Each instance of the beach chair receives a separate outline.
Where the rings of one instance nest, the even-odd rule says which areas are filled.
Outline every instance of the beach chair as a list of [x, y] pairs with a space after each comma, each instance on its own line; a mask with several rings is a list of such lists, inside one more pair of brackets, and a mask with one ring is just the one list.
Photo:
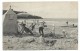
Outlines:
[[32, 31], [28, 28], [25, 26], [25, 24], [22, 25], [22, 30], [21, 30], [23, 35], [24, 32], [29, 33], [32, 35], [33, 35]]

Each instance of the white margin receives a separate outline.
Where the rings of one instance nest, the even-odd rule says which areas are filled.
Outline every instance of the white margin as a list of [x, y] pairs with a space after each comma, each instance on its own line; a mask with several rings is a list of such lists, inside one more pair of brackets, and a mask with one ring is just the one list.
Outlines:
[[[70, 50], [73, 51], [80, 51], [80, 9], [79, 11], [80, 7], [80, 0], [2, 0], [4, 1], [0, 0], [0, 51], [3, 51], [3, 42], [2, 44], [3, 40], [3, 36], [2, 32], [3, 34], [2, 30], [3, 26], [2, 17], [2, 11], [3, 7], [2, 9], [2, 3], [5, 2], [36, 2], [49, 1], [78, 1], [78, 50]], [[46, 51], [44, 50], [15, 50], [16, 51]], [[69, 50], [62, 50], [63, 51], [71, 51]], [[54, 50], [45, 50], [47, 51], [52, 51]], [[60, 50], [56, 50], [56, 51], [60, 51]], [[14, 51], [14, 50], [9, 50], [12, 51]], [[8, 50], [6, 50], [8, 51], [10, 51]], [[5, 50], [4, 49], [4, 51], [5, 51]]]

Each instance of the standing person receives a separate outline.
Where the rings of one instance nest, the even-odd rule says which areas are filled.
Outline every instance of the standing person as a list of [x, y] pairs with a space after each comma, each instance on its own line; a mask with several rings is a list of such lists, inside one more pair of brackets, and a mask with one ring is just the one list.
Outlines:
[[52, 28], [54, 35], [55, 33], [55, 25], [53, 23], [53, 30]]
[[44, 26], [46, 22], [44, 21], [42, 23]]
[[21, 33], [24, 33], [24, 28], [23, 27], [24, 23], [23, 22], [19, 25], [21, 25]]
[[39, 31], [40, 35], [44, 36], [43, 28], [44, 30], [44, 24], [42, 22], [39, 28]]
[[22, 31], [21, 30], [21, 28], [19, 22], [17, 22], [18, 26], [18, 32]]
[[66, 23], [68, 27], [68, 20]]
[[74, 28], [74, 23], [73, 26]]
[[33, 24], [32, 22], [31, 27], [30, 25], [32, 32], [34, 29], [36, 24]]
[[66, 32], [63, 28], [62, 32], [64, 36], [65, 39], [66, 37]]
[[39, 27], [39, 20], [37, 20], [37, 24]]

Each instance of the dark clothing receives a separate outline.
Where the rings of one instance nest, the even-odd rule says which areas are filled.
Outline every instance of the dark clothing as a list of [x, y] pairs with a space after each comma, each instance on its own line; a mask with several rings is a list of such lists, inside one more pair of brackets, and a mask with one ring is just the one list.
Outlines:
[[31, 27], [30, 25], [32, 32], [34, 30], [35, 26], [32, 22]]
[[22, 26], [21, 33], [24, 33], [24, 27], [26, 24], [21, 23], [20, 25]]
[[44, 29], [43, 27], [39, 27], [39, 31], [40, 35], [44, 36], [43, 28]]
[[27, 32], [29, 32], [33, 35], [32, 31], [28, 28], [26, 27], [24, 27], [24, 31]]
[[35, 26], [34, 24], [32, 27], [32, 31], [35, 27]]
[[27, 25], [25, 24], [21, 24], [22, 26], [22, 33], [25, 31], [27, 34], [28, 32], [31, 33], [33, 35], [32, 31], [24, 25]]

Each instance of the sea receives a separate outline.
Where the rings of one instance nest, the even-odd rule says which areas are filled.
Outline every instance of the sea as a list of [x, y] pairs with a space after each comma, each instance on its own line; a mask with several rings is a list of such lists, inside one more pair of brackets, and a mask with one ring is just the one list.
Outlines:
[[56, 26], [66, 26], [67, 25], [66, 22], [68, 22], [68, 25], [73, 25], [73, 24], [77, 26], [78, 24], [78, 19], [64, 19], [58, 18], [60, 19], [48, 18], [45, 18], [41, 19], [18, 19], [19, 22], [23, 22], [21, 21], [28, 23], [26, 24], [31, 24], [33, 22], [43, 22], [43, 20], [46, 24], [47, 25], [53, 25], [54, 24]]

